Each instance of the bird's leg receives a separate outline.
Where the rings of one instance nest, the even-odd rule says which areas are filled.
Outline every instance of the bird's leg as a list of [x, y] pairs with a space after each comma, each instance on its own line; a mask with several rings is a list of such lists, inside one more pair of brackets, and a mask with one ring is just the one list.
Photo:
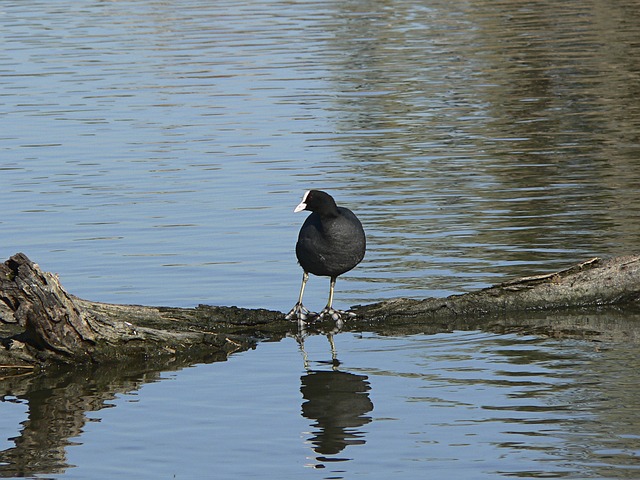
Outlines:
[[351, 318], [356, 317], [354, 313], [334, 309], [332, 306], [335, 286], [336, 280], [337, 277], [331, 277], [330, 285], [330, 289], [328, 302], [325, 308], [318, 315], [320, 319], [327, 316], [337, 322], [338, 329], [342, 326], [342, 316], [346, 316]]
[[291, 310], [285, 317], [286, 320], [292, 320], [296, 319], [300, 325], [303, 325], [309, 316], [315, 315], [306, 308], [302, 303], [303, 296], [305, 287], [309, 277], [308, 273], [304, 270], [303, 275], [302, 282], [298, 301]]

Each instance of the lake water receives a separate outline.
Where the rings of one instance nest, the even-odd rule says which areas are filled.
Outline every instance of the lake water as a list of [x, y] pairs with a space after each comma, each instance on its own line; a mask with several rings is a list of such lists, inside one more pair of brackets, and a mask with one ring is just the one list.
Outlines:
[[[512, 277], [552, 271], [595, 256], [637, 253], [640, 242], [640, 14], [636, 1], [365, 1], [66, 1], [0, 2], [0, 218], [2, 259], [22, 250], [47, 271], [57, 272], [68, 291], [89, 300], [171, 306], [230, 305], [288, 310], [296, 300], [301, 274], [292, 249], [304, 214], [292, 214], [305, 189], [324, 188], [360, 216], [369, 237], [364, 263], [337, 281], [336, 304], [339, 308], [400, 296], [420, 298], [470, 291]], [[311, 373], [305, 369], [295, 340], [267, 343], [224, 362], [154, 374], [101, 372], [43, 380], [0, 379], [0, 475], [67, 478], [320, 477], [497, 477], [638, 478], [639, 428], [636, 346], [473, 332], [428, 336], [336, 335], [340, 368], [332, 371], [326, 338], [308, 338]], [[305, 297], [306, 306], [319, 310], [327, 300], [328, 279], [311, 278]], [[76, 413], [50, 427], [57, 417], [41, 406], [52, 399]], [[78, 390], [83, 402], [57, 395]], [[329, 400], [313, 396], [324, 389], [333, 392]], [[84, 391], [87, 377], [97, 384]]]
[[14, 380], [14, 391], [4, 395], [0, 420], [3, 434], [0, 474], [4, 477], [20, 476], [76, 479], [147, 478], [390, 478], [424, 478], [489, 479], [501, 477], [538, 478], [639, 478], [640, 406], [637, 401], [640, 367], [636, 345], [602, 346], [589, 341], [541, 339], [533, 336], [499, 335], [472, 331], [445, 334], [386, 337], [367, 333], [336, 335], [335, 343], [340, 366], [332, 369], [329, 342], [319, 335], [305, 341], [308, 369], [294, 339], [260, 344], [256, 350], [234, 355], [227, 362], [199, 365], [178, 371], [135, 373], [127, 367], [66, 373], [32, 381], [24, 393]]

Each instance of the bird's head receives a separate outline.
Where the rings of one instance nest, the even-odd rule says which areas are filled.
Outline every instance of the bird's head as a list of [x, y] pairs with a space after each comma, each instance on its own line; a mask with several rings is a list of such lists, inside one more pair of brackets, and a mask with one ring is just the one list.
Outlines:
[[333, 197], [325, 192], [318, 190], [307, 190], [303, 196], [302, 200], [294, 210], [295, 213], [305, 210], [321, 214], [337, 214], [337, 207]]

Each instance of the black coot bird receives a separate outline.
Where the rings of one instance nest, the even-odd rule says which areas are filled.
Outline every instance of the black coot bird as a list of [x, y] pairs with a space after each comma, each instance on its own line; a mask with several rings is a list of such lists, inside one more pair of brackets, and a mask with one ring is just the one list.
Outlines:
[[[308, 318], [328, 316], [337, 321], [346, 313], [332, 308], [335, 283], [338, 276], [352, 269], [361, 262], [365, 254], [366, 242], [364, 230], [360, 221], [351, 210], [337, 206], [333, 198], [325, 192], [317, 190], [309, 190], [304, 195], [300, 204], [293, 211], [308, 210], [312, 212], [301, 227], [296, 246], [296, 256], [304, 272], [298, 302], [286, 316], [287, 320], [297, 318], [300, 323], [304, 323]], [[302, 305], [303, 294], [310, 273], [319, 276], [330, 276], [330, 288], [328, 304], [317, 316]]]

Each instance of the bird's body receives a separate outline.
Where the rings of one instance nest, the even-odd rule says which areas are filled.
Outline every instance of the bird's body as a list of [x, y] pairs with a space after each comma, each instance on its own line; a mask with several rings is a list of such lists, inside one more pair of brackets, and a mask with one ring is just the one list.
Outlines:
[[351, 211], [343, 207], [337, 207], [338, 215], [324, 218], [319, 213], [312, 213], [306, 220], [301, 228], [296, 246], [296, 256], [302, 268], [306, 271], [318, 276], [336, 277], [354, 268], [364, 257], [366, 245], [364, 231], [360, 222]]
[[349, 271], [359, 264], [364, 257], [366, 248], [366, 237], [361, 223], [352, 211], [344, 207], [338, 207], [332, 197], [323, 191], [311, 190], [305, 193], [302, 201], [294, 211], [310, 210], [312, 212], [301, 227], [296, 246], [296, 255], [304, 272], [299, 301], [289, 313], [286, 318], [296, 318], [303, 323], [311, 313], [302, 305], [302, 298], [305, 286], [309, 273], [320, 276], [327, 276], [331, 278], [329, 302], [319, 316], [330, 315], [334, 320], [339, 320], [342, 312], [332, 309], [333, 294], [336, 278], [340, 275]]

